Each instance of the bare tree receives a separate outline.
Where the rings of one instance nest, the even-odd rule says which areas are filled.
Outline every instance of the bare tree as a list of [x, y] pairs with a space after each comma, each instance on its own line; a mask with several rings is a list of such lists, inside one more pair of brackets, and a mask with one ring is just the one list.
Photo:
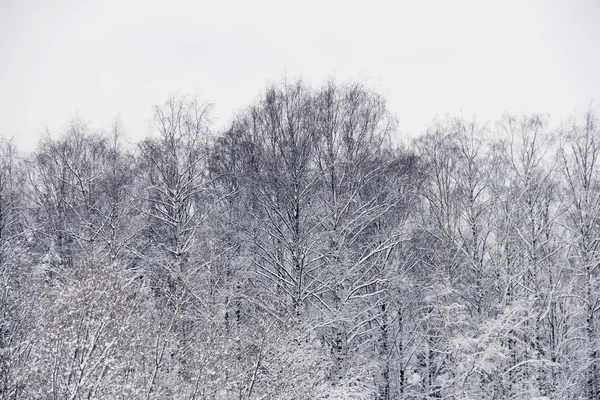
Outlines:
[[26, 177], [22, 162], [15, 147], [11, 142], [0, 138], [0, 328], [0, 399], [11, 399], [19, 397], [24, 383], [18, 375], [18, 368], [27, 361], [28, 349], [27, 345], [29, 337], [27, 332], [33, 321], [31, 320], [33, 304], [30, 294], [29, 276], [31, 272], [31, 257], [28, 252], [25, 213], [26, 208], [24, 187]]
[[584, 367], [581, 385], [586, 389], [580, 394], [590, 399], [600, 397], [600, 365], [598, 360], [600, 352], [598, 332], [598, 311], [600, 304], [598, 273], [599, 257], [598, 223], [600, 216], [600, 178], [598, 174], [600, 150], [600, 131], [597, 117], [591, 109], [585, 116], [582, 124], [572, 123], [571, 127], [564, 131], [559, 155], [565, 184], [563, 201], [567, 217], [567, 225], [569, 232], [569, 268], [572, 272], [575, 283], [571, 296], [577, 300], [581, 308], [581, 317], [577, 322], [576, 328], [581, 331], [584, 338], [583, 350], [578, 362], [583, 362]]

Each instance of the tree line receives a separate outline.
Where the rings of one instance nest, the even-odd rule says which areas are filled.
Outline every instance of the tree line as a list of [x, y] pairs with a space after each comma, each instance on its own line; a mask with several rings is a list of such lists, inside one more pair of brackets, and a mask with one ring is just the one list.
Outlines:
[[59, 138], [42, 138], [33, 154], [21, 155], [7, 139], [0, 142], [0, 399], [374, 399], [600, 399], [600, 234], [600, 124], [593, 109], [552, 129], [540, 115], [510, 116], [486, 123], [450, 117], [434, 121], [425, 133], [405, 146], [397, 144], [397, 122], [382, 96], [364, 85], [327, 83], [315, 89], [297, 81], [271, 86], [222, 131], [210, 128], [210, 106], [190, 97], [175, 96], [153, 110], [153, 133], [131, 148], [118, 124], [109, 132], [95, 132], [78, 119]]

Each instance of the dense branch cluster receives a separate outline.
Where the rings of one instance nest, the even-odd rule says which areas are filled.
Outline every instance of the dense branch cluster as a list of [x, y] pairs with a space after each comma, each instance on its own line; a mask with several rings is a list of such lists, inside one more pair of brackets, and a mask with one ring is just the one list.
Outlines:
[[435, 121], [425, 134], [405, 147], [396, 144], [397, 126], [381, 96], [359, 84], [339, 86], [331, 82], [315, 90], [299, 82], [272, 87], [220, 132], [210, 130], [208, 106], [188, 97], [176, 97], [154, 110], [154, 133], [130, 149], [117, 124], [110, 133], [95, 132], [76, 120], [59, 139], [45, 138], [31, 155], [19, 155], [9, 141], [0, 142], [0, 399], [461, 399], [600, 399], [600, 123], [592, 111], [552, 132], [541, 116], [505, 117], [495, 123], [482, 124], [451, 118]]

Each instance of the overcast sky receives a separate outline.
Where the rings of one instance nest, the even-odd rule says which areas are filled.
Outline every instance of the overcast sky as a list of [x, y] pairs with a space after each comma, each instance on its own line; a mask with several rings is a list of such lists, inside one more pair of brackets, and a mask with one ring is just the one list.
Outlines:
[[46, 129], [57, 135], [76, 114], [91, 123], [92, 128], [105, 129], [118, 117], [133, 141], [147, 135], [152, 106], [163, 102], [173, 93], [192, 93], [214, 104], [215, 126], [223, 126], [239, 110], [256, 100], [268, 83], [299, 77], [316, 86], [328, 79], [365, 81], [386, 96], [390, 110], [398, 116], [402, 134], [421, 133], [436, 115], [450, 114], [496, 120], [503, 113], [547, 113], [558, 119], [587, 108], [591, 102], [600, 105], [600, 0], [438, 1], [247, 1], [96, 1], [82, 0], [64, 1], [0, 0], [0, 135], [15, 136], [21, 149], [30, 150]]

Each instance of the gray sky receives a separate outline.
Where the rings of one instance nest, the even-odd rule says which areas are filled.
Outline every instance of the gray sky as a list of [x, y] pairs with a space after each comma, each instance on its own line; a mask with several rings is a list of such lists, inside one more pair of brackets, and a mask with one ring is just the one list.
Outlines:
[[132, 141], [147, 135], [152, 105], [163, 103], [171, 93], [193, 93], [214, 104], [215, 126], [223, 126], [239, 110], [256, 100], [268, 83], [301, 76], [307, 83], [317, 85], [329, 78], [366, 81], [387, 97], [390, 110], [398, 116], [403, 134], [421, 133], [436, 115], [450, 114], [483, 120], [499, 118], [502, 113], [550, 113], [555, 120], [586, 109], [591, 101], [600, 106], [600, 0], [438, 1], [261, 1], [181, 1], [67, 0], [63, 1], [0, 0], [0, 135], [15, 136], [21, 149], [30, 150], [46, 129], [57, 135], [76, 114], [91, 123], [92, 128], [105, 129], [118, 117]]

